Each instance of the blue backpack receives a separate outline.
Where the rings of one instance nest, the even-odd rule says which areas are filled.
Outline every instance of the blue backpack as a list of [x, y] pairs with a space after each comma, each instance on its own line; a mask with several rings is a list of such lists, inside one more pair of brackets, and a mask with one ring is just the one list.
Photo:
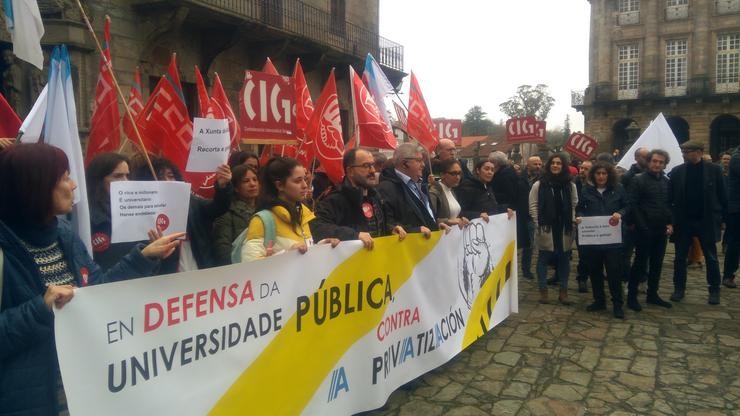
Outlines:
[[[263, 244], [266, 249], [274, 243], [276, 236], [276, 228], [273, 215], [269, 210], [262, 210], [254, 214], [260, 218], [264, 226], [265, 234]], [[242, 261], [241, 251], [246, 239], [246, 237], [248, 230], [247, 226], [235, 239], [232, 243], [231, 258], [232, 264], [241, 263]]]

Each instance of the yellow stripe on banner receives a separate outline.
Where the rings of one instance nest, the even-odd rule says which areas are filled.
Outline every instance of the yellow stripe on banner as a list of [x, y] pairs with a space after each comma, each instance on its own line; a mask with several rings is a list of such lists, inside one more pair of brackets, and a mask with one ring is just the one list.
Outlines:
[[[420, 234], [409, 235], [402, 243], [394, 237], [376, 239], [373, 251], [361, 249], [333, 270], [317, 291], [309, 296], [310, 306], [307, 312], [304, 304], [297, 300], [298, 312], [289, 319], [283, 328], [255, 360], [241, 375], [210, 411], [211, 415], [263, 414], [276, 415], [292, 415], [301, 413], [339, 360], [351, 346], [375, 327], [384, 315], [390, 301], [386, 294], [396, 292], [410, 277], [417, 264], [432, 250], [442, 234], [436, 231], [428, 241]], [[340, 303], [338, 315], [334, 316], [332, 306], [334, 298]], [[325, 318], [321, 325], [316, 322], [316, 316]], [[387, 257], [379, 261], [379, 255]]]
[[507, 246], [502, 257], [485, 282], [473, 303], [467, 323], [462, 345], [462, 349], [466, 348], [472, 343], [485, 334], [488, 330], [490, 324], [490, 320], [497, 301], [502, 291], [507, 280], [510, 278], [513, 258], [516, 242], [512, 241]]

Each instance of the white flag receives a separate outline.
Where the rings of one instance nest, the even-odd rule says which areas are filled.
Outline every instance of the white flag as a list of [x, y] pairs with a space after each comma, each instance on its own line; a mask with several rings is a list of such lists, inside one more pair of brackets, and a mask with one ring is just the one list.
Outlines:
[[73, 230], [74, 228], [92, 256], [91, 241], [91, 232], [84, 166], [84, 160], [79, 137], [70, 66], [69, 56], [66, 46], [63, 45], [54, 49], [51, 60], [48, 88], [48, 99], [45, 114], [43, 142], [62, 149], [69, 159], [70, 171], [70, 177], [77, 183], [74, 200], [75, 204], [72, 213]]
[[48, 91], [48, 85], [46, 85], [38, 97], [31, 110], [24, 120], [19, 130], [21, 143], [37, 143], [41, 137], [47, 105]]
[[34, 65], [39, 69], [43, 69], [43, 55], [40, 42], [44, 32], [44, 28], [38, 6], [37, 0], [4, 0], [3, 4], [5, 11], [6, 25], [11, 37], [13, 44], [13, 52], [17, 57]]
[[619, 161], [618, 166], [628, 170], [635, 161], [634, 154], [637, 149], [643, 147], [650, 149], [661, 149], [666, 151], [670, 156], [670, 161], [665, 170], [667, 174], [675, 167], [683, 163], [683, 157], [677, 140], [666, 120], [661, 112], [651, 123], [625, 154], [623, 158]]

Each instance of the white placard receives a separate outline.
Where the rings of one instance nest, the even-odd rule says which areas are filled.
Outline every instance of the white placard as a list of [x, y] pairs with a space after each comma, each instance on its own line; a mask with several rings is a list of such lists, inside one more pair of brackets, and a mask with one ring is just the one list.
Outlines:
[[110, 183], [112, 231], [111, 243], [138, 241], [148, 240], [148, 231], [157, 228], [165, 234], [169, 234], [186, 231], [190, 197], [190, 184], [184, 182], [162, 181], [119, 181]]
[[227, 119], [217, 119], [195, 118], [193, 128], [193, 138], [186, 168], [187, 172], [215, 172], [217, 167], [227, 163], [230, 150], [230, 133]]
[[618, 244], [622, 243], [621, 221], [615, 226], [609, 225], [610, 216], [594, 216], [590, 217], [582, 217], [581, 222], [578, 226], [578, 245], [599, 245]]

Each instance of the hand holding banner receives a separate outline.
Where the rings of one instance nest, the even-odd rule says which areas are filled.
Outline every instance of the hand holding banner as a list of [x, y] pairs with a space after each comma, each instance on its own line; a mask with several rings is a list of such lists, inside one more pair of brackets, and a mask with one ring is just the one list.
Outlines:
[[127, 242], [148, 240], [148, 231], [156, 227], [160, 232], [168, 234], [186, 232], [190, 198], [190, 184], [182, 182], [160, 181], [117, 181], [110, 184], [112, 230], [111, 243]]
[[227, 163], [230, 149], [230, 137], [228, 119], [217, 119], [195, 118], [193, 131], [194, 135], [187, 164], [186, 171], [191, 172], [215, 172], [219, 166]]

